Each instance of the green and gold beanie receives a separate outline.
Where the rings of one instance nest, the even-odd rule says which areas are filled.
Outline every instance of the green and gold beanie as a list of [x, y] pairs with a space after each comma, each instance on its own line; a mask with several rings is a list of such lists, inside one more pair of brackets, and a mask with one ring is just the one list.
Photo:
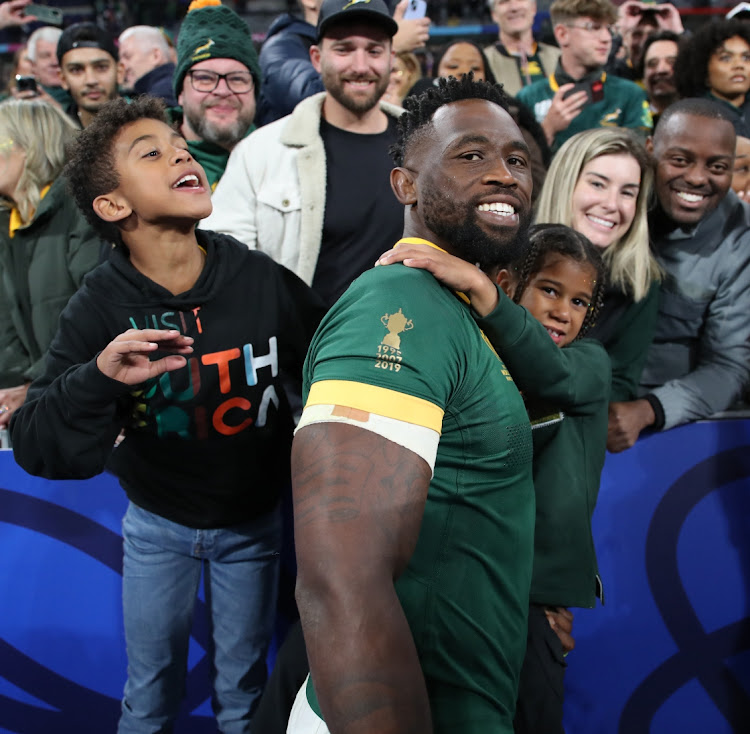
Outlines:
[[188, 70], [196, 63], [210, 58], [230, 58], [243, 63], [251, 73], [256, 87], [256, 95], [260, 85], [261, 77], [259, 59], [253, 44], [249, 27], [245, 21], [232, 9], [221, 4], [220, 0], [193, 0], [179, 30], [176, 47], [177, 53], [177, 62], [173, 81], [175, 96], [179, 96], [182, 91], [184, 78]]

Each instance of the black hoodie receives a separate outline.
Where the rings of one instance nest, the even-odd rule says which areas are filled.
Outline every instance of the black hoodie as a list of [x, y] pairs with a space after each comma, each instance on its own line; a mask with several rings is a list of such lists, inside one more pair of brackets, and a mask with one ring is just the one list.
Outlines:
[[[119, 247], [109, 261], [93, 271], [65, 308], [42, 376], [32, 384], [25, 403], [13, 416], [11, 432], [16, 461], [29, 473], [59, 479], [92, 477], [107, 467], [116, 474], [133, 503], [187, 527], [204, 528], [224, 527], [244, 522], [272, 508], [288, 478], [292, 425], [291, 411], [282, 386], [285, 377], [299, 380], [308, 344], [323, 312], [318, 299], [301, 280], [263, 254], [249, 249], [230, 237], [198, 229], [199, 243], [207, 250], [206, 266], [191, 290], [175, 296], [136, 270]], [[173, 328], [195, 339], [186, 367], [131, 387], [106, 376], [96, 367], [96, 356], [118, 335], [131, 328]], [[126, 439], [113, 451], [114, 440], [124, 426]]]

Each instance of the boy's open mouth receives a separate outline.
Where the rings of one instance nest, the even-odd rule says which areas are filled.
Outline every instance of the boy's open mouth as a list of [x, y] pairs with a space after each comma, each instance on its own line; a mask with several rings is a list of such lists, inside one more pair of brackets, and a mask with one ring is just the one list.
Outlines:
[[201, 186], [200, 181], [197, 175], [193, 174], [187, 174], [179, 179], [172, 187], [173, 189], [196, 188], [200, 188]]

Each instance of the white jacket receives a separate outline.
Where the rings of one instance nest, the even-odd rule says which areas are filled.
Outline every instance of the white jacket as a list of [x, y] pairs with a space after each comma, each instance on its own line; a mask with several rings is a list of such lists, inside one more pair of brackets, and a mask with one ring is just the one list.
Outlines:
[[[232, 235], [250, 248], [264, 251], [277, 262], [294, 272], [310, 286], [313, 279], [321, 243], [325, 207], [326, 165], [324, 146], [319, 132], [322, 106], [326, 92], [311, 96], [299, 103], [291, 114], [257, 130], [237, 144], [231, 154], [225, 171], [212, 197], [213, 213], [199, 224], [201, 228]], [[397, 118], [403, 109], [381, 101], [381, 110]]]

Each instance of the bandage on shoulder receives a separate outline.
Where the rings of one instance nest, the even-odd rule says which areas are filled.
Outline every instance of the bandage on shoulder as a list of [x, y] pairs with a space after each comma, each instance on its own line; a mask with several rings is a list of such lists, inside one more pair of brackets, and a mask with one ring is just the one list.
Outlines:
[[345, 406], [325, 404], [306, 405], [294, 434], [303, 427], [318, 423], [343, 423], [370, 431], [404, 447], [418, 455], [428, 464], [433, 474], [440, 434], [429, 428], [393, 418]]

